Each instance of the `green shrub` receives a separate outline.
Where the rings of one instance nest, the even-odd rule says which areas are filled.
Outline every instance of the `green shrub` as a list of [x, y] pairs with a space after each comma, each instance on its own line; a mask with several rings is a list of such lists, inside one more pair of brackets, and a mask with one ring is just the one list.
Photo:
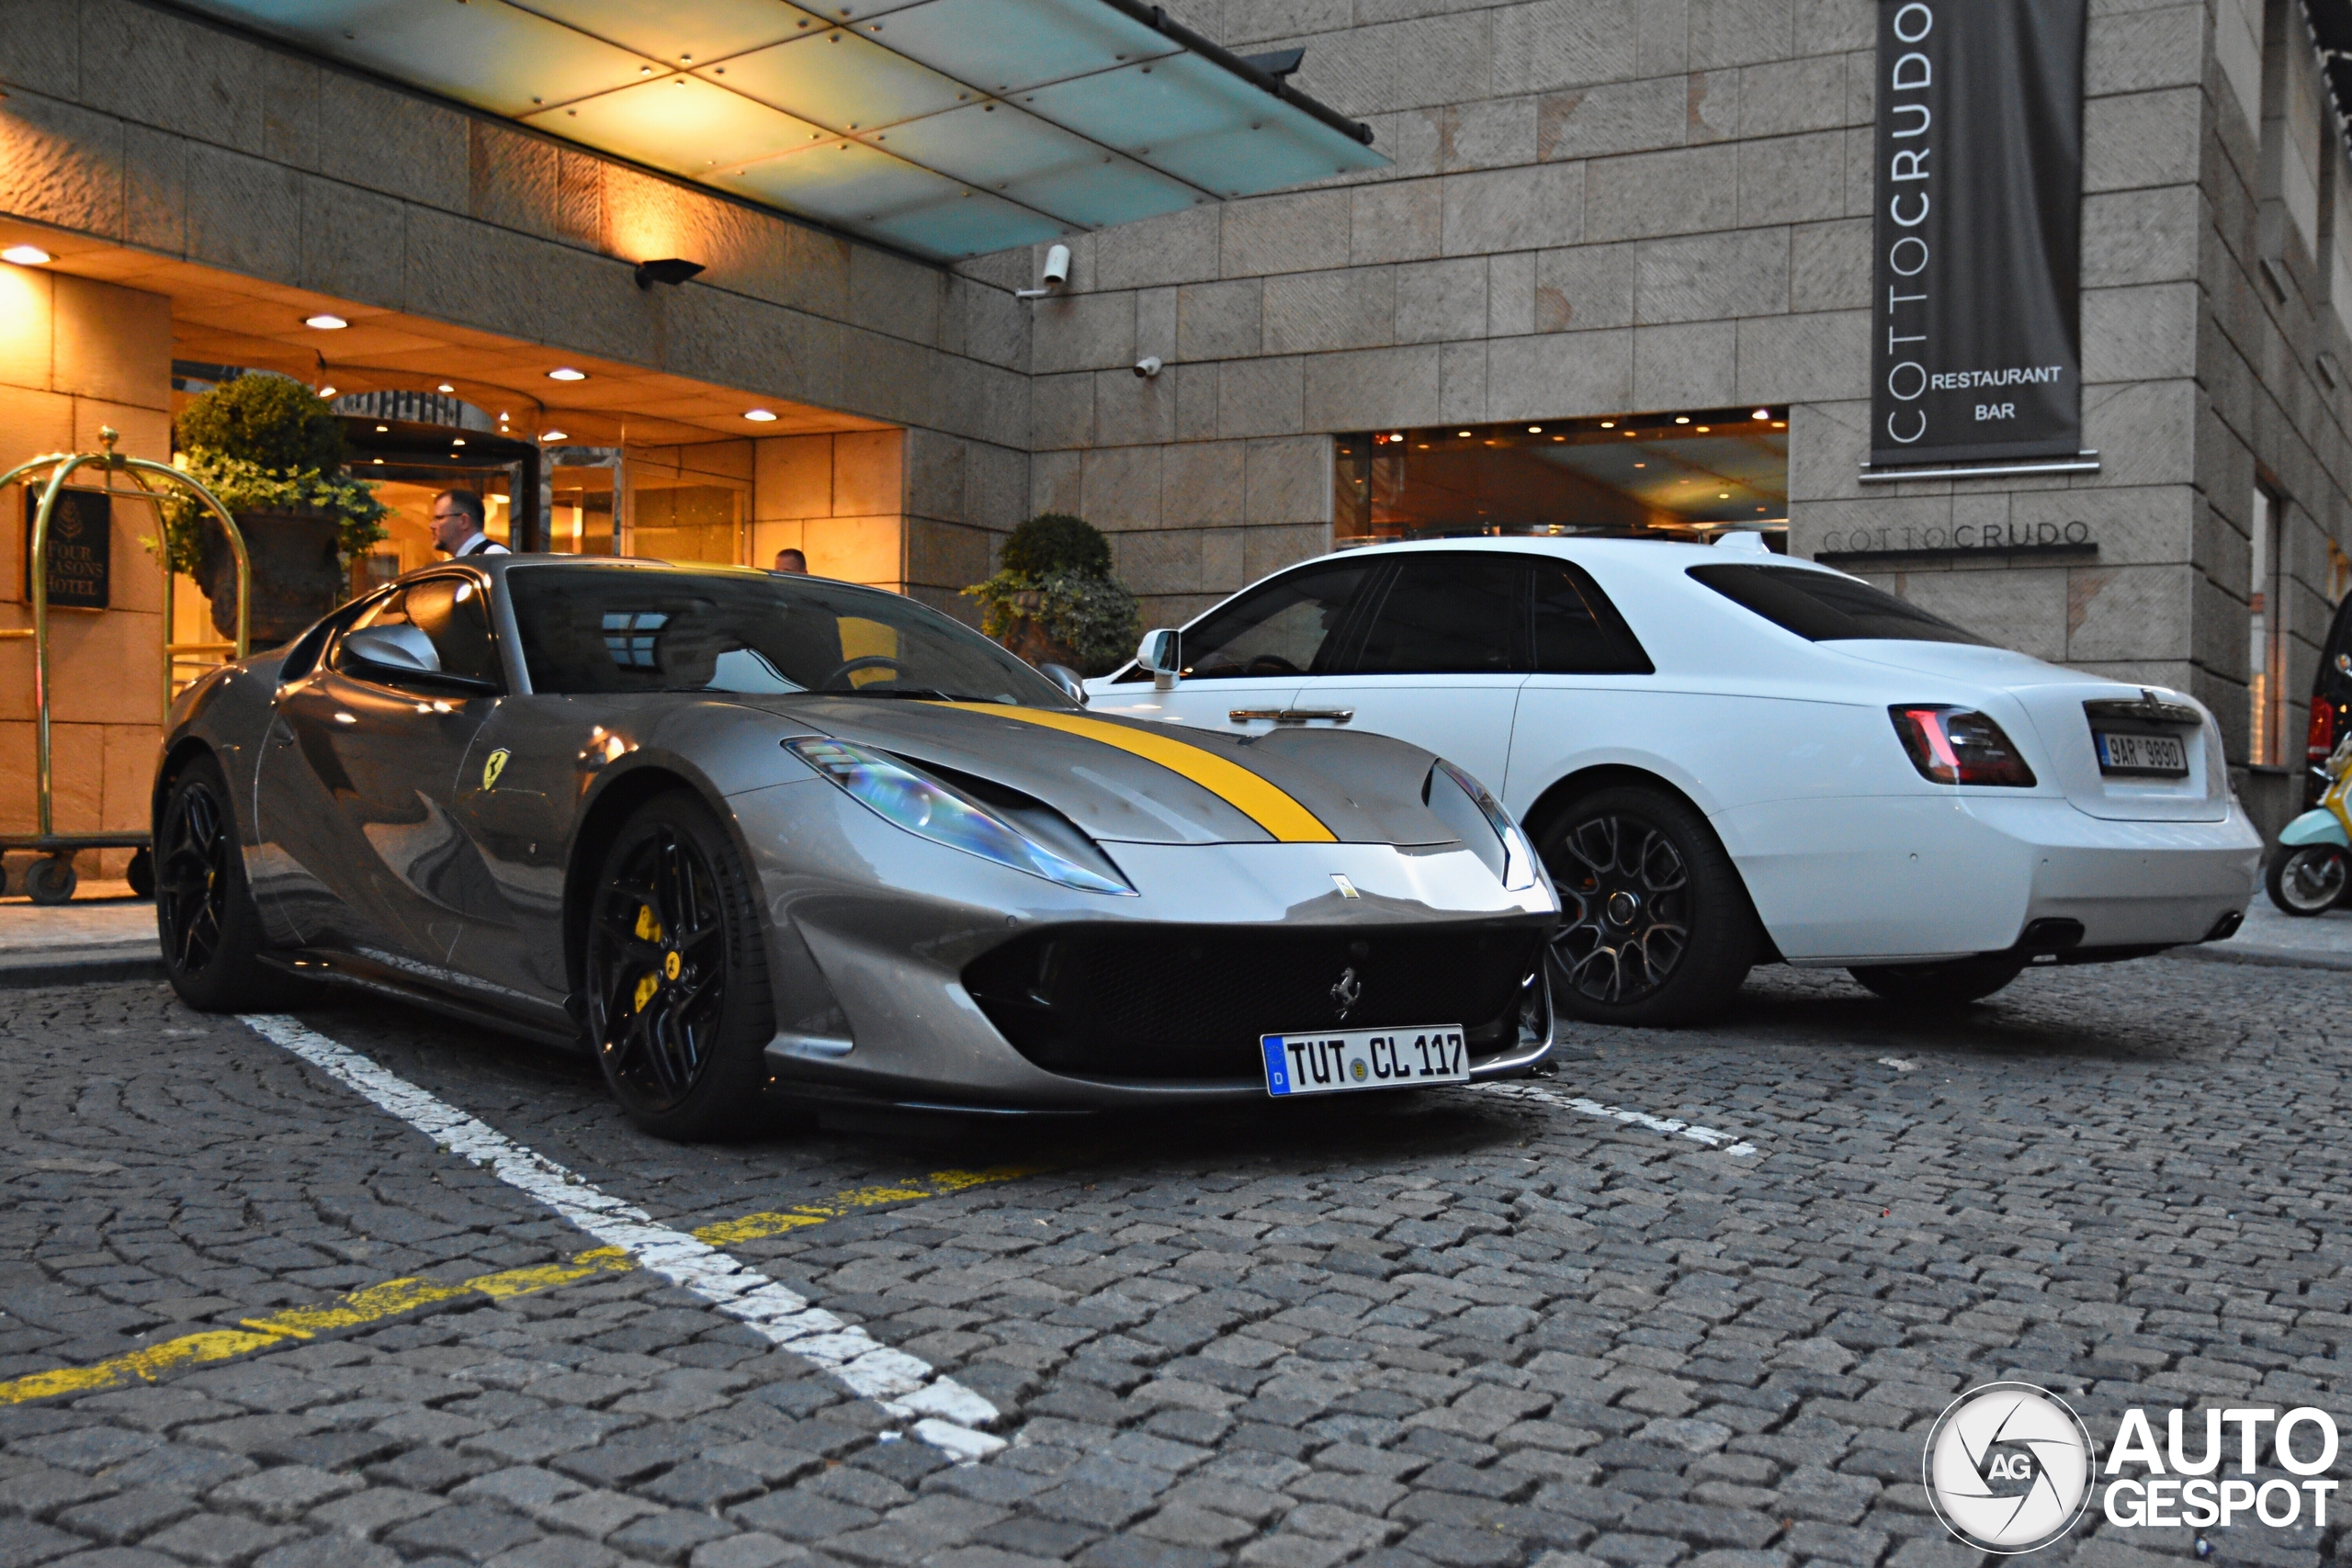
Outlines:
[[328, 472], [341, 467], [345, 453], [344, 429], [326, 400], [303, 385], [279, 374], [244, 374], [194, 398], [174, 421], [175, 448], [189, 452], [201, 450], [246, 462], [267, 470]]
[[[381, 521], [388, 512], [371, 485], [343, 473], [344, 429], [327, 401], [299, 382], [276, 374], [247, 374], [220, 384], [192, 400], [174, 422], [178, 468], [206, 486], [233, 515], [250, 511], [324, 513], [336, 519], [338, 548], [346, 564], [387, 536]], [[198, 571], [207, 513], [194, 499], [177, 491], [164, 501], [164, 529], [159, 550], [170, 570], [188, 573]]]
[[1111, 576], [1112, 554], [1108, 541], [1099, 530], [1076, 515], [1048, 513], [1035, 516], [1016, 527], [1004, 545], [1000, 562], [1001, 570], [1039, 578], [1055, 573], [1069, 573], [1107, 579]]
[[1000, 571], [961, 592], [984, 604], [983, 631], [1012, 647], [1023, 620], [1075, 655], [1081, 674], [1107, 674], [1132, 656], [1138, 635], [1139, 611], [1133, 594], [1111, 575], [1111, 549], [1101, 533], [1081, 519], [1067, 514], [1046, 513], [1016, 527], [1002, 551]]

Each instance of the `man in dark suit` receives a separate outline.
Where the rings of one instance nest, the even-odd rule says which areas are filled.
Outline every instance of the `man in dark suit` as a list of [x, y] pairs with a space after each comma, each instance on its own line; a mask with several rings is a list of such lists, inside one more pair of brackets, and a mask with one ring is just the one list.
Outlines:
[[435, 496], [432, 512], [432, 529], [435, 547], [454, 558], [510, 553], [506, 547], [489, 540], [484, 532], [486, 510], [482, 498], [470, 489], [447, 489]]

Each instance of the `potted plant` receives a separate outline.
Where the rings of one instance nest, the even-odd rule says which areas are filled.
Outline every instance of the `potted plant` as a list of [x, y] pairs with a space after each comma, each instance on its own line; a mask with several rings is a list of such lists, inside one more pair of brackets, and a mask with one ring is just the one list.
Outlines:
[[1006, 541], [996, 574], [962, 591], [984, 604], [983, 631], [1033, 664], [1062, 663], [1091, 676], [1110, 672], [1133, 655], [1138, 633], [1138, 612], [1135, 596], [1111, 575], [1111, 547], [1102, 533], [1079, 516], [1044, 513], [1019, 525]]
[[[348, 591], [349, 562], [387, 534], [381, 522], [388, 510], [369, 486], [343, 474], [344, 428], [327, 402], [298, 381], [272, 373], [247, 373], [192, 399], [174, 422], [177, 466], [208, 487], [235, 518], [248, 549], [253, 593], [248, 632], [255, 649], [282, 644], [332, 609]], [[191, 499], [167, 501], [163, 551], [168, 569], [195, 576], [210, 601], [212, 624], [224, 637], [233, 636], [236, 620], [235, 570], [225, 537]]]

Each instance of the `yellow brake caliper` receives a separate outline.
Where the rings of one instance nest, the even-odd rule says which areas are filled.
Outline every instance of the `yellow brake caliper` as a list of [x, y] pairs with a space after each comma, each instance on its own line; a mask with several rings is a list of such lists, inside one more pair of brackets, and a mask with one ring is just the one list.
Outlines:
[[[658, 943], [662, 938], [662, 929], [650, 905], [640, 904], [633, 933], [641, 940]], [[659, 973], [649, 972], [638, 982], [634, 994], [634, 1009], [641, 1013], [660, 989], [661, 978]]]

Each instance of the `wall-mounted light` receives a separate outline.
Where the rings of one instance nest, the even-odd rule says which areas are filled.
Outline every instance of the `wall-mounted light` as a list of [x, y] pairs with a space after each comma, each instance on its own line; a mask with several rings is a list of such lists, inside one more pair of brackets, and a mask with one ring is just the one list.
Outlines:
[[640, 261], [637, 265], [634, 274], [635, 282], [640, 289], [650, 290], [654, 284], [659, 283], [674, 287], [682, 284], [706, 270], [704, 265], [681, 258], [673, 258]]
[[40, 265], [49, 264], [53, 258], [51, 254], [36, 246], [28, 244], [17, 244], [0, 251], [0, 259], [19, 265]]
[[762, 408], [754, 408], [744, 412], [742, 416], [747, 421], [763, 423], [775, 422], [778, 417], [774, 412]]
[[571, 382], [582, 381], [587, 378], [586, 374], [575, 368], [568, 367], [560, 367], [546, 373], [548, 378], [564, 382]]
[[328, 313], [321, 313], [305, 318], [304, 324], [316, 330], [326, 331], [340, 330], [347, 327], [349, 323], [345, 319]]

